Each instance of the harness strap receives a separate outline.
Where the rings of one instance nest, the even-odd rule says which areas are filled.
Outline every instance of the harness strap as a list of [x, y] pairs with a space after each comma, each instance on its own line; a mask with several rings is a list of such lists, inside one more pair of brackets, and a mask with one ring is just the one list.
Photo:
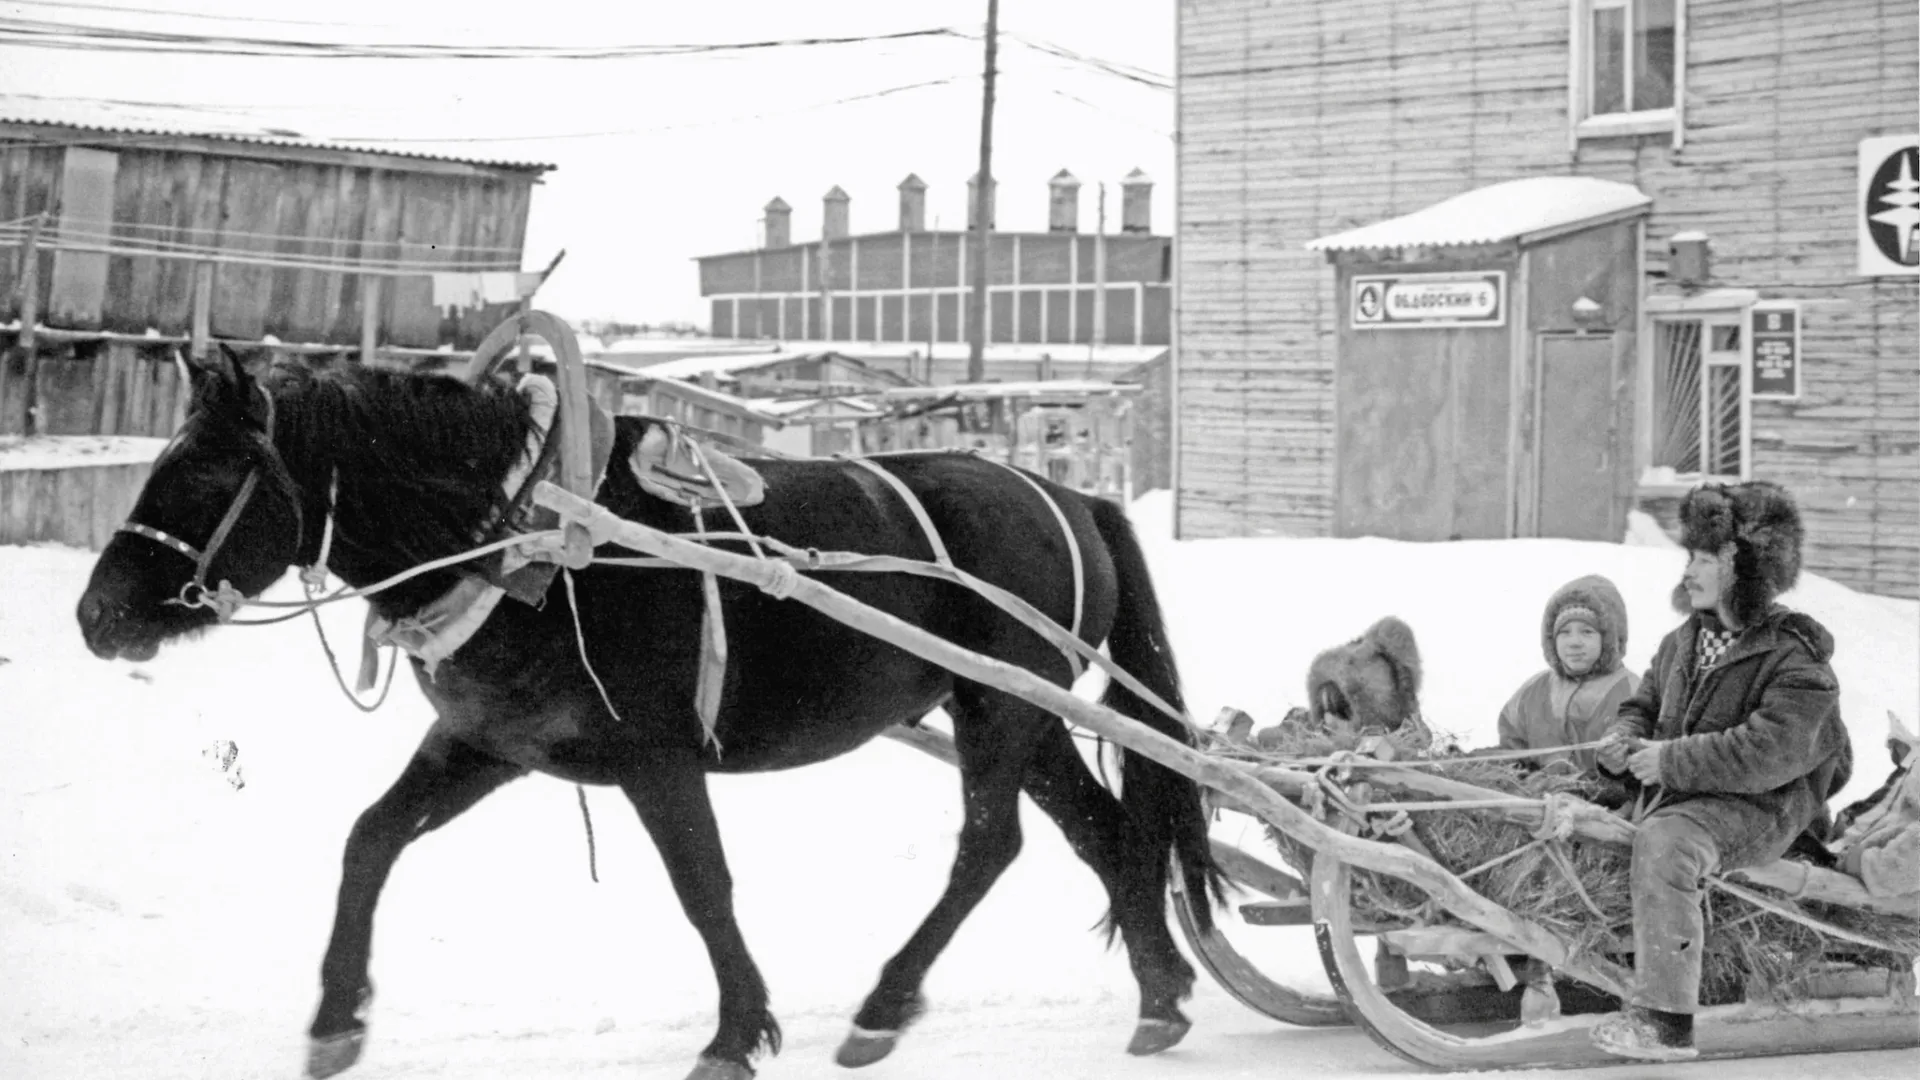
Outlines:
[[883, 480], [899, 494], [918, 522], [931, 546], [934, 562], [943, 567], [952, 568], [954, 564], [941, 536], [933, 524], [920, 499], [896, 476], [869, 459], [862, 457], [842, 457], [842, 459], [865, 468]]
[[[1085, 582], [1084, 562], [1080, 546], [1067, 518], [1058, 503], [1031, 474], [1004, 462], [987, 458], [1027, 482], [1051, 510], [1064, 535], [1070, 555], [1073, 572], [1074, 598], [1074, 612], [1070, 630], [1077, 638], [1081, 632], [1083, 617]], [[1076, 676], [1079, 666], [1076, 662]]]

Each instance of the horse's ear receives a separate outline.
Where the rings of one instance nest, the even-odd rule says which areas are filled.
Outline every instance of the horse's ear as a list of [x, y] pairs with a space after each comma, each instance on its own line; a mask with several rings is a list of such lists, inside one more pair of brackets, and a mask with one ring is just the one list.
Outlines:
[[218, 343], [217, 348], [210, 354], [196, 357], [189, 354], [185, 361], [191, 378], [196, 385], [210, 379], [216, 379], [222, 382], [232, 382], [237, 365], [231, 349], [223, 343]]

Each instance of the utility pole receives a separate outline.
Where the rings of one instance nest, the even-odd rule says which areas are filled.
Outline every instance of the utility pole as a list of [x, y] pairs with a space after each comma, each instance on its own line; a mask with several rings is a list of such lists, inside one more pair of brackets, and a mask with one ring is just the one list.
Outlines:
[[1098, 188], [1098, 208], [1094, 250], [1095, 274], [1093, 313], [1093, 326], [1089, 337], [1090, 345], [1087, 377], [1092, 378], [1096, 356], [1105, 343], [1107, 295], [1106, 284], [1107, 257], [1105, 228], [1106, 218], [1105, 183], [1101, 182]]
[[969, 355], [966, 378], [969, 383], [984, 382], [984, 351], [988, 310], [988, 255], [993, 183], [991, 168], [992, 130], [995, 93], [998, 0], [988, 0], [978, 181], [975, 193], [975, 220], [969, 259], [972, 279], [969, 306]]

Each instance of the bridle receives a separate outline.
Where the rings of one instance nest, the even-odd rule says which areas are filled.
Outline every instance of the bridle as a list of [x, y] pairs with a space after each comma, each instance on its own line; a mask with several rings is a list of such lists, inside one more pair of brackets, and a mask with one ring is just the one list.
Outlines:
[[[166, 603], [187, 607], [210, 607], [219, 614], [223, 622], [230, 618], [243, 599], [228, 581], [222, 580], [216, 588], [209, 589], [206, 582], [212, 564], [259, 487], [262, 468], [256, 465], [249, 472], [219, 523], [202, 549], [160, 529], [130, 520], [119, 526], [117, 530], [144, 537], [185, 556], [196, 563], [193, 578], [183, 585], [178, 596], [168, 599]], [[275, 406], [271, 395], [264, 386], [257, 386], [266, 404], [265, 444], [271, 453], [275, 414]]]

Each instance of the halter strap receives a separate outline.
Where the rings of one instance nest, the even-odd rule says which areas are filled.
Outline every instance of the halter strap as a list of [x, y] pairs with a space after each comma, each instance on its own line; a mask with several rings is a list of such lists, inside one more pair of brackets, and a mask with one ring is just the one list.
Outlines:
[[[152, 540], [193, 560], [195, 564], [194, 576], [174, 601], [189, 606], [213, 606], [222, 612], [223, 621], [232, 613], [220, 605], [226, 602], [218, 597], [209, 603], [206, 580], [212, 562], [254, 495], [260, 483], [260, 467], [255, 467], [249, 471], [242, 485], [209, 539], [204, 551], [162, 530], [130, 520], [120, 525], [116, 531], [126, 532]], [[255, 384], [265, 403], [265, 440], [271, 451], [276, 417], [275, 401], [265, 385]], [[231, 588], [223, 582], [220, 590], [221, 594], [232, 593]]]

